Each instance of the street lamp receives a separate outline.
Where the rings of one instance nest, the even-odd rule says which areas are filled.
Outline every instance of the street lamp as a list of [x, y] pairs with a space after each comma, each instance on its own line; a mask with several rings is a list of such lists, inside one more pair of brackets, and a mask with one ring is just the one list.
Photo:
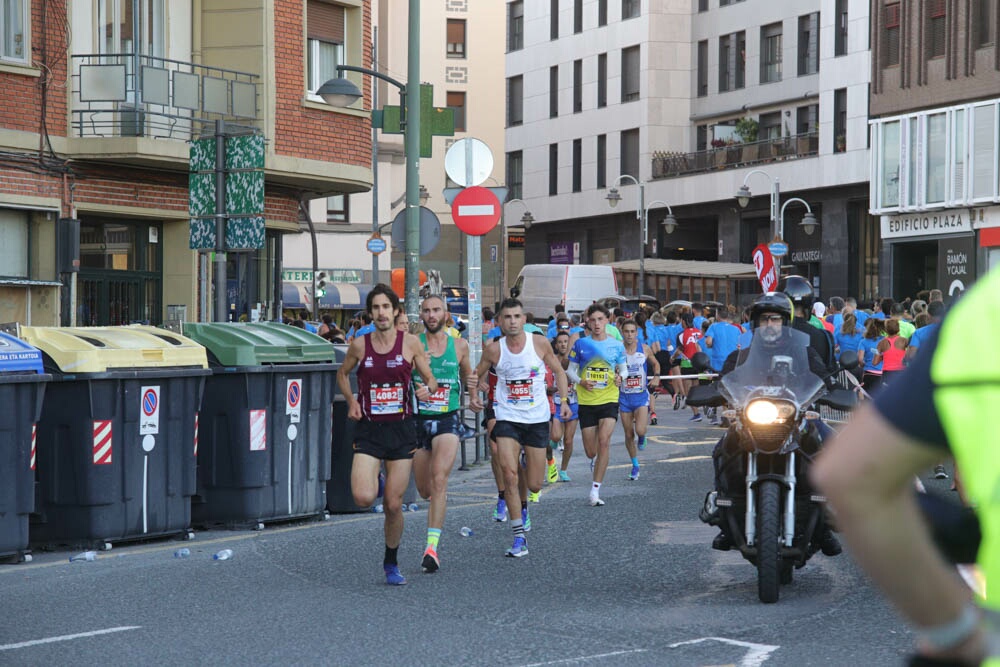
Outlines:
[[638, 204], [636, 210], [636, 220], [641, 225], [642, 241], [639, 260], [639, 284], [638, 295], [643, 294], [645, 287], [645, 266], [644, 262], [645, 252], [648, 236], [646, 222], [644, 198], [644, 192], [645, 184], [629, 174], [621, 174], [615, 180], [606, 197], [610, 207], [615, 208], [622, 199], [617, 187], [625, 178], [638, 186]]
[[779, 222], [779, 212], [778, 205], [780, 194], [780, 185], [778, 177], [773, 178], [768, 174], [761, 170], [752, 170], [746, 174], [742, 185], [738, 190], [735, 196], [741, 208], [746, 208], [749, 204], [752, 195], [748, 185], [749, 178], [754, 174], [761, 174], [770, 180], [772, 184], [770, 206], [770, 218], [772, 233], [777, 233], [777, 226]]
[[804, 215], [802, 220], [799, 225], [807, 235], [811, 235], [819, 224], [808, 203], [802, 199], [793, 197], [789, 199], [781, 206], [779, 218], [779, 235], [783, 235], [784, 225], [784, 215], [785, 209], [790, 203], [795, 202], [801, 203], [806, 207], [807, 211]]
[[405, 286], [405, 301], [407, 314], [411, 321], [417, 321], [419, 310], [420, 203], [419, 198], [419, 140], [421, 128], [420, 91], [420, 0], [409, 0], [408, 27], [408, 80], [414, 84], [410, 86], [372, 69], [348, 65], [338, 65], [336, 71], [338, 78], [325, 82], [316, 93], [328, 103], [335, 106], [347, 106], [361, 97], [361, 92], [354, 83], [342, 76], [345, 71], [359, 72], [384, 80], [400, 90], [400, 123], [404, 137], [406, 185]]
[[666, 234], [672, 234], [676, 228], [678, 223], [674, 215], [673, 215], [671, 207], [665, 202], [661, 200], [654, 200], [647, 205], [645, 211], [644, 230], [648, 229], [648, 219], [650, 210], [656, 205], [660, 205], [666, 207], [668, 212], [664, 219], [661, 223]]
[[527, 204], [521, 199], [515, 198], [505, 202], [502, 206], [502, 211], [501, 222], [503, 230], [502, 236], [503, 254], [501, 286], [501, 297], [500, 301], [502, 301], [508, 287], [508, 256], [509, 246], [508, 235], [509, 227], [506, 221], [506, 209], [507, 205], [515, 203], [521, 204], [525, 211], [519, 221], [526, 231], [529, 230], [536, 220], [527, 208]]

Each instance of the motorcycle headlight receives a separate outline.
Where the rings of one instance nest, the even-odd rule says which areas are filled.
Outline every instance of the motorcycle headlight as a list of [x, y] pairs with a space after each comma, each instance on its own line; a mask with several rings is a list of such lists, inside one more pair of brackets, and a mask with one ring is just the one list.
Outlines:
[[760, 425], [769, 425], [778, 422], [782, 422], [794, 416], [795, 407], [788, 403], [760, 399], [749, 402], [745, 410], [745, 414], [746, 418], [750, 423]]

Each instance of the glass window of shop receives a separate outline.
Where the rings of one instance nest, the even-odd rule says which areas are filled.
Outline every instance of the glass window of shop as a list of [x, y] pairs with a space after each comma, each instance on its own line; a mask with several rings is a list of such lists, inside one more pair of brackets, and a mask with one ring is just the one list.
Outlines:
[[137, 323], [158, 324], [162, 321], [162, 267], [161, 224], [140, 222], [123, 219], [101, 219], [81, 217], [79, 290], [77, 324], [81, 326], [111, 326]]

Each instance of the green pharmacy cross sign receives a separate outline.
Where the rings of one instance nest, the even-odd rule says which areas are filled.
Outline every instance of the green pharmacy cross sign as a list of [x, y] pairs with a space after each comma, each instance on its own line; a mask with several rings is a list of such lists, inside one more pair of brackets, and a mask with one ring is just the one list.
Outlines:
[[[441, 108], [433, 106], [433, 86], [429, 84], [420, 84], [420, 108], [421, 112], [420, 133], [420, 158], [428, 158], [432, 157], [432, 136], [454, 136], [455, 129], [454, 116], [454, 109], [449, 107]], [[380, 129], [387, 134], [402, 134], [399, 106], [385, 106], [382, 110], [372, 112], [372, 123], [374, 127]]]
[[[252, 251], [263, 247], [265, 234], [264, 201], [264, 138], [262, 134], [248, 134], [227, 137], [225, 141], [225, 202], [226, 216], [225, 251]], [[190, 246], [191, 250], [216, 250], [216, 138], [194, 140], [191, 145], [189, 182]]]

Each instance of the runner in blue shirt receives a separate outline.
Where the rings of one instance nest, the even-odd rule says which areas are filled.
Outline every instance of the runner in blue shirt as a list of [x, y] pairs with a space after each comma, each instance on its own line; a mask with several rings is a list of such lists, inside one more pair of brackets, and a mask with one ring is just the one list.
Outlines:
[[716, 322], [711, 325], [706, 333], [705, 340], [712, 367], [716, 372], [720, 372], [727, 357], [737, 349], [738, 340], [742, 332], [738, 326], [732, 323], [730, 314], [726, 308], [720, 308], [716, 315]]
[[838, 357], [846, 352], [850, 352], [857, 353], [863, 338], [861, 330], [856, 323], [856, 318], [853, 312], [847, 312], [842, 318], [842, 326], [834, 331], [834, 339], [836, 346], [840, 349], [837, 353]]
[[920, 347], [923, 343], [938, 327], [945, 310], [943, 302], [937, 301], [933, 301], [928, 304], [926, 313], [930, 316], [931, 322], [927, 325], [916, 329], [910, 339], [907, 348], [905, 357], [908, 363], [916, 356]]

